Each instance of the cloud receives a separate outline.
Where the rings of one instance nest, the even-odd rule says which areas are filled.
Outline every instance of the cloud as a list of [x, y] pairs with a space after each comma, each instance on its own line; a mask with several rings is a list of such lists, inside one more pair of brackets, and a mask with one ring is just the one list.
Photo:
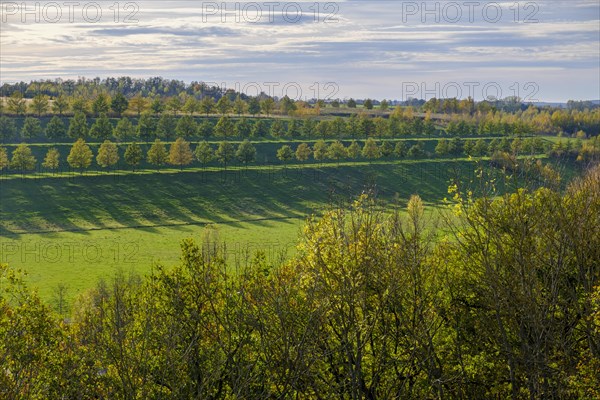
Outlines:
[[[486, 20], [478, 9], [472, 22], [465, 12], [459, 22], [450, 22], [447, 15], [425, 15], [427, 20], [424, 24], [419, 13], [405, 20], [403, 13], [408, 2], [386, 0], [360, 1], [351, 0], [332, 3], [300, 2], [302, 15], [294, 24], [293, 14], [286, 16], [280, 10], [289, 3], [282, 3], [270, 15], [264, 2], [261, 16], [249, 8], [243, 13], [230, 1], [223, 12], [207, 12], [207, 2], [174, 1], [166, 2], [140, 1], [133, 23], [113, 20], [113, 12], [107, 9], [98, 23], [87, 23], [80, 17], [73, 23], [21, 23], [18, 15], [2, 24], [0, 70], [0, 78], [7, 81], [40, 78], [91, 76], [162, 76], [176, 79], [220, 82], [255, 81], [301, 82], [307, 87], [316, 82], [338, 82], [341, 97], [399, 98], [403, 82], [431, 83], [466, 79], [481, 82], [506, 79], [507, 85], [538, 81], [545, 101], [600, 97], [599, 32], [600, 8], [595, 0], [547, 0], [535, 2], [533, 8], [525, 8], [528, 3], [521, 3], [518, 15], [514, 11], [514, 2], [501, 2], [502, 18], [494, 24]], [[534, 16], [538, 23], [524, 23], [528, 16]], [[440, 11], [449, 2], [440, 1]]]
[[214, 36], [224, 37], [240, 35], [240, 34], [231, 28], [211, 26], [212, 27], [207, 27], [180, 29], [176, 29], [160, 27], [129, 27], [107, 28], [97, 29], [89, 31], [89, 35], [121, 37], [135, 35], [161, 35], [184, 36], [191, 37]]

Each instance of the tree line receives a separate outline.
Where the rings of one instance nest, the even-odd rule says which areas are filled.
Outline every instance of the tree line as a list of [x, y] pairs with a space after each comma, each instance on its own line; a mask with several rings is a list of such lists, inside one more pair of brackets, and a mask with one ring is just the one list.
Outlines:
[[[571, 158], [578, 161], [591, 162], [600, 158], [600, 140], [596, 139], [577, 143], [558, 141], [553, 144], [545, 142], [538, 137], [524, 139], [516, 138], [510, 142], [507, 138], [487, 140], [439, 139], [433, 153], [427, 151], [422, 141], [387, 141], [377, 142], [372, 137], [361, 143], [353, 141], [347, 145], [338, 140], [328, 143], [323, 140], [319, 140], [311, 144], [301, 143], [294, 147], [285, 143], [272, 155], [285, 165], [293, 160], [303, 163], [311, 159], [316, 162], [366, 159], [371, 161], [379, 159], [404, 158], [458, 157], [462, 156], [498, 158], [502, 153], [513, 157], [544, 154], [556, 158]], [[236, 145], [225, 140], [212, 146], [208, 141], [199, 142], [192, 150], [192, 144], [181, 137], [173, 143], [169, 144], [156, 139], [145, 153], [139, 143], [133, 142], [126, 145], [122, 158], [119, 150], [119, 144], [106, 140], [100, 144], [95, 159], [97, 166], [107, 170], [115, 168], [121, 159], [134, 171], [144, 162], [159, 169], [167, 164], [182, 168], [197, 161], [204, 167], [215, 160], [225, 168], [235, 161], [245, 166], [256, 162], [257, 152], [255, 145], [247, 139]], [[23, 173], [37, 169], [38, 161], [27, 144], [22, 143], [13, 150], [11, 156], [5, 147], [0, 146], [0, 172], [9, 168]], [[73, 145], [66, 160], [70, 168], [83, 171], [90, 167], [94, 159], [93, 151], [84, 139], [78, 139]], [[49, 171], [58, 172], [63, 163], [60, 153], [56, 147], [49, 147], [40, 166]]]
[[592, 399], [600, 397], [600, 169], [596, 168], [561, 192], [553, 183], [536, 190], [521, 189], [505, 195], [473, 198], [458, 185], [450, 186], [452, 214], [439, 221], [429, 216], [419, 196], [412, 196], [403, 212], [399, 206], [383, 207], [366, 194], [347, 207], [332, 208], [321, 217], [308, 219], [299, 242], [297, 254], [281, 264], [268, 262], [264, 253], [256, 252], [232, 270], [227, 268], [226, 251], [208, 235], [199, 242], [184, 240], [180, 264], [173, 267], [157, 265], [147, 278], [121, 273], [79, 296], [67, 318], [58, 315], [27, 287], [18, 271], [0, 265], [0, 396], [7, 399], [28, 398], [170, 399], [291, 398], [387, 399], [428, 398]]
[[[358, 115], [325, 119], [305, 118], [299, 119], [235, 118], [229, 115], [223, 115], [218, 119], [206, 117], [201, 118], [190, 115], [176, 116], [169, 114], [142, 113], [139, 117], [110, 118], [106, 113], [102, 113], [96, 118], [88, 118], [85, 113], [78, 112], [72, 117], [52, 116], [44, 126], [42, 118], [29, 116], [22, 118], [0, 117], [0, 140], [7, 141], [17, 138], [34, 139], [44, 137], [51, 140], [67, 138], [91, 138], [124, 140], [130, 138], [148, 140], [156, 138], [191, 137], [229, 137], [248, 138], [252, 137], [293, 138], [305, 137], [340, 138], [374, 137], [387, 138], [417, 135], [422, 136], [446, 135], [453, 137], [488, 136], [527, 136], [545, 134], [576, 137], [582, 139], [597, 136], [598, 121], [592, 117], [581, 123], [557, 122], [556, 129], [551, 122], [537, 127], [527, 117], [501, 114], [466, 117], [436, 123], [427, 113], [423, 118], [406, 111], [394, 111], [389, 117]], [[20, 128], [15, 122], [20, 122]]]
[[[7, 98], [0, 97], [0, 114], [6, 113], [17, 116], [72, 115], [80, 113], [98, 118], [102, 114], [119, 118], [125, 114], [139, 117], [143, 114], [157, 117], [165, 113], [176, 117], [179, 113], [190, 115], [236, 115], [269, 116], [274, 114], [308, 118], [318, 117], [327, 107], [334, 116], [343, 108], [345, 116], [356, 115], [376, 117], [388, 121], [387, 116], [420, 113], [427, 116], [414, 126], [384, 127], [382, 121], [374, 122], [379, 136], [385, 136], [386, 129], [391, 135], [400, 134], [407, 129], [421, 135], [420, 130], [430, 131], [427, 121], [432, 119], [451, 135], [499, 134], [504, 135], [549, 134], [597, 136], [600, 132], [600, 107], [595, 103], [570, 101], [566, 109], [558, 107], [543, 107], [521, 103], [518, 98], [509, 98], [504, 100], [475, 102], [472, 98], [462, 99], [433, 99], [417, 102], [395, 102], [395, 108], [389, 100], [366, 100], [313, 99], [309, 101], [272, 97], [262, 93], [252, 97], [229, 89], [210, 87], [203, 83], [194, 82], [189, 85], [155, 78], [138, 87], [140, 91], [134, 92], [126, 89], [132, 85], [132, 80], [109, 80], [85, 80], [65, 86], [62, 82], [35, 82], [11, 85], [5, 84], [0, 90]], [[147, 89], [158, 85], [162, 89], [158, 91]]]
[[176, 117], [166, 113], [159, 117], [147, 113], [133, 119], [125, 117], [115, 120], [103, 114], [90, 122], [84, 113], [78, 113], [69, 118], [54, 116], [43, 126], [41, 119], [36, 117], [25, 117], [19, 130], [15, 119], [5, 116], [0, 117], [0, 140], [6, 141], [18, 138], [32, 139], [44, 137], [51, 140], [67, 138], [74, 139], [83, 138], [114, 139], [121, 140], [132, 138], [140, 140], [148, 140], [156, 138], [190, 137], [219, 137], [258, 138], [262, 137], [281, 138], [319, 137], [324, 138], [394, 137], [413, 135], [435, 135], [439, 132], [432, 120], [417, 117], [405, 118], [392, 117], [388, 119], [379, 117], [373, 118], [366, 116], [317, 120], [308, 118], [302, 119], [289, 119], [233, 118], [229, 116], [221, 116], [215, 124], [208, 118], [199, 118], [188, 115]]

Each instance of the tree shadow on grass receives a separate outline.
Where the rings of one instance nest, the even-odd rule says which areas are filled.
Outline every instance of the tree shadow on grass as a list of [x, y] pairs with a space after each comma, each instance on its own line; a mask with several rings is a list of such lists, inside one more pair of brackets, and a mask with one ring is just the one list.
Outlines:
[[457, 165], [464, 169], [474, 169], [474, 163], [452, 163], [445, 165], [431, 161], [422, 161], [354, 166], [340, 166], [328, 165], [321, 168], [309, 167], [302, 171], [287, 171], [280, 169], [232, 170], [225, 172], [214, 170], [177, 173], [84, 176], [71, 179], [45, 178], [33, 181], [5, 180], [0, 198], [0, 235], [7, 236], [22, 233], [62, 231], [83, 233], [93, 230], [139, 228], [150, 229], [167, 226], [183, 230], [187, 227], [212, 223], [240, 227], [244, 221], [260, 226], [267, 226], [269, 220], [279, 220], [304, 218], [338, 199], [350, 201], [363, 192], [374, 188], [383, 200], [392, 200], [397, 193], [402, 199], [418, 193], [426, 202], [438, 202], [447, 195], [448, 175], [441, 172]]

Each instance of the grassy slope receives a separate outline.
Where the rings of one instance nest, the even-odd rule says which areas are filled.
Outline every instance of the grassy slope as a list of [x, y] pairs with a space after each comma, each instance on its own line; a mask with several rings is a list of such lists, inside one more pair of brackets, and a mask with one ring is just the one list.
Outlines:
[[329, 204], [350, 200], [365, 190], [374, 190], [380, 199], [390, 201], [396, 196], [403, 202], [416, 192], [428, 203], [437, 204], [446, 196], [449, 182], [453, 176], [462, 175], [464, 180], [470, 180], [475, 166], [466, 160], [444, 161], [396, 162], [337, 166], [330, 164], [321, 168], [309, 167], [302, 169], [263, 168], [223, 171], [191, 169], [180, 173], [172, 170], [155, 173], [87, 176], [71, 178], [0, 179], [0, 261], [28, 270], [30, 281], [47, 300], [51, 300], [53, 291], [60, 282], [69, 286], [69, 298], [93, 285], [98, 278], [112, 275], [117, 268], [143, 273], [149, 271], [154, 261], [172, 264], [177, 261], [180, 241], [186, 237], [202, 238], [206, 224], [217, 224], [220, 239], [227, 243], [230, 260], [234, 261], [244, 249], [264, 249], [273, 261], [280, 250], [292, 251], [291, 244], [295, 242], [305, 217], [321, 210]]

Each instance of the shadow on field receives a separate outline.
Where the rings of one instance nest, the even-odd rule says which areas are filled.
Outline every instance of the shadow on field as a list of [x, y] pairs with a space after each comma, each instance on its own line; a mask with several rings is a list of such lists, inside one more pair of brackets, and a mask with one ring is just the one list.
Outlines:
[[353, 166], [333, 166], [281, 169], [231, 169], [227, 171], [217, 171], [120, 175], [86, 176], [71, 178], [46, 178], [31, 180], [13, 180], [1, 182], [0, 199], [0, 236], [13, 236], [24, 233], [79, 232], [84, 236], [88, 231], [107, 229], [142, 228], [150, 232], [156, 232], [153, 228], [168, 226], [183, 230], [188, 226], [216, 223], [239, 227], [243, 221], [263, 227], [270, 221], [303, 218], [329, 204], [347, 203], [367, 189], [386, 201], [394, 198], [407, 199], [416, 192], [427, 202], [437, 202], [446, 196], [451, 175], [474, 169], [474, 164], [466, 162], [441, 163], [433, 161], [421, 161]]

